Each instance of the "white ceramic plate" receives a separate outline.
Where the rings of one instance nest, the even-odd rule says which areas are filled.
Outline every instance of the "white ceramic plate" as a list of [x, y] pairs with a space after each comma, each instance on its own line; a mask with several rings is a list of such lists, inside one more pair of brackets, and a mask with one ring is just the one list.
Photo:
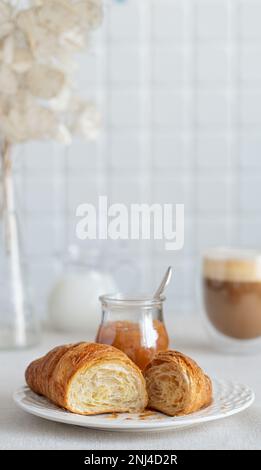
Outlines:
[[171, 429], [178, 429], [203, 423], [208, 421], [212, 421], [230, 416], [248, 408], [254, 402], [254, 393], [250, 388], [244, 385], [223, 380], [213, 380], [214, 399], [211, 405], [204, 409], [190, 415], [175, 417], [169, 417], [163, 414], [156, 412], [136, 414], [108, 414], [92, 416], [86, 416], [74, 414], [66, 411], [54, 405], [44, 398], [34, 393], [27, 387], [23, 387], [14, 393], [14, 400], [19, 407], [31, 414], [50, 420], [68, 424], [109, 431], [157, 431]]

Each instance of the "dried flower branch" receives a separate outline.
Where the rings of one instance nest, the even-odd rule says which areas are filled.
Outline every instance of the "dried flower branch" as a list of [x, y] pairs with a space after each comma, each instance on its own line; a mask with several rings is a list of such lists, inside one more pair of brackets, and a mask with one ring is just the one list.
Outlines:
[[78, 106], [76, 110], [73, 92], [73, 83], [68, 63], [73, 68], [74, 54], [84, 48], [87, 44], [90, 33], [102, 22], [102, 0], [29, 0], [19, 7], [20, 2], [1, 0], [0, 7], [0, 139], [11, 143], [50, 138], [59, 139], [66, 143], [70, 142], [72, 133], [79, 133], [88, 138], [96, 137], [99, 124], [98, 114], [93, 104], [77, 99]]

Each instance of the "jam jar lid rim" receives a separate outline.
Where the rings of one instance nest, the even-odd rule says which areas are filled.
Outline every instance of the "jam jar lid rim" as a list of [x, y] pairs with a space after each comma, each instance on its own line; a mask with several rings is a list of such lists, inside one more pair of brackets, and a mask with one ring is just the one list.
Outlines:
[[134, 305], [156, 305], [160, 304], [165, 301], [166, 297], [162, 295], [158, 298], [154, 298], [149, 296], [142, 295], [138, 296], [133, 296], [129, 294], [115, 293], [109, 293], [111, 294], [106, 294], [99, 296], [99, 300], [103, 303], [119, 305], [127, 305], [125, 304]]

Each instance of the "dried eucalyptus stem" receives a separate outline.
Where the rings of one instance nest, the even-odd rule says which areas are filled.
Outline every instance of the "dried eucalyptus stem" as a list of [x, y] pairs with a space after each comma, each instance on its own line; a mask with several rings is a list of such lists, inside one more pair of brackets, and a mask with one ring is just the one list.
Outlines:
[[2, 192], [3, 196], [2, 201], [2, 213], [4, 229], [4, 235], [6, 255], [10, 260], [10, 269], [11, 273], [10, 278], [12, 285], [15, 319], [15, 326], [14, 333], [17, 346], [23, 346], [26, 341], [26, 330], [24, 310], [25, 309], [23, 279], [21, 265], [21, 257], [19, 240], [15, 204], [14, 185], [11, 155], [11, 146], [8, 141], [4, 141], [1, 152], [2, 164]]
[[[1, 156], [2, 160], [2, 205], [1, 209], [3, 218], [7, 220], [7, 214], [11, 213], [13, 204], [12, 198], [10, 192], [10, 182], [12, 184], [12, 165], [10, 155], [11, 146], [6, 140], [2, 146]], [[5, 249], [9, 255], [11, 250], [10, 244], [11, 234], [11, 224], [7, 223], [5, 226], [5, 231], [4, 235], [5, 239]]]

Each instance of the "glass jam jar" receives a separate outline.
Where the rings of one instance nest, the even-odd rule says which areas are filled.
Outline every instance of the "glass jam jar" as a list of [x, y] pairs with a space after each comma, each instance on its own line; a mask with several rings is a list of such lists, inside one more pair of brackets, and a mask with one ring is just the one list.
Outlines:
[[120, 294], [114, 295], [104, 295], [99, 298], [102, 304], [102, 321], [97, 334], [96, 342], [111, 345], [123, 351], [143, 370], [147, 364], [154, 356], [156, 352], [166, 350], [169, 344], [169, 340], [163, 319], [163, 304], [165, 297], [157, 299], [142, 297], [136, 298], [125, 298]]

